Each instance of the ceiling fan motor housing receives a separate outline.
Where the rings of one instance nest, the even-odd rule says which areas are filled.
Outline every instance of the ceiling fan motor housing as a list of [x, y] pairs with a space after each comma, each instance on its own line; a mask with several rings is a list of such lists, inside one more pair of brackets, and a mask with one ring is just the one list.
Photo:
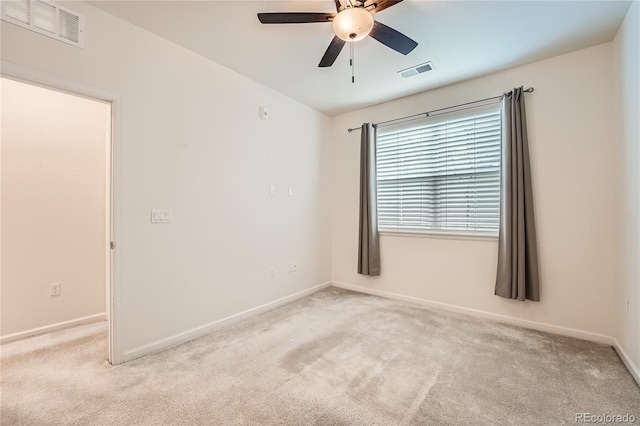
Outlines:
[[333, 31], [341, 40], [353, 42], [361, 40], [367, 36], [373, 28], [374, 23], [374, 19], [371, 13], [365, 9], [360, 7], [354, 7], [345, 9], [339, 12], [333, 20]]

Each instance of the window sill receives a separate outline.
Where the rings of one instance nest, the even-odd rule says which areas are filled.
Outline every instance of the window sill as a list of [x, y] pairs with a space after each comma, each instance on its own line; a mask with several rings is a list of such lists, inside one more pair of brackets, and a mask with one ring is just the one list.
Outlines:
[[460, 240], [483, 241], [490, 241], [494, 242], [498, 240], [498, 234], [489, 234], [491, 233], [484, 234], [457, 232], [419, 231], [379, 231], [379, 236], [405, 237], [414, 238], [424, 238], [447, 239]]

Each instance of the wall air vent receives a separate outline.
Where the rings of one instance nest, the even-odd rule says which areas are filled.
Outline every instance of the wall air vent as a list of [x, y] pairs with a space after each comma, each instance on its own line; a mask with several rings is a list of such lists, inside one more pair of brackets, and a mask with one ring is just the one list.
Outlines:
[[77, 47], [83, 47], [84, 17], [76, 12], [70, 9], [47, 0], [1, 0], [1, 20], [12, 23]]
[[407, 78], [436, 69], [431, 62], [425, 62], [427, 63], [420, 64], [404, 70], [398, 71], [402, 78]]

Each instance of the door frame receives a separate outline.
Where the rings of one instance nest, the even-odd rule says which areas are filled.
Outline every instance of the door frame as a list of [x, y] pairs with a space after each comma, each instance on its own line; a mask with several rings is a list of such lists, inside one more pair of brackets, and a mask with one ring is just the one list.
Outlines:
[[122, 338], [120, 308], [120, 249], [119, 245], [120, 237], [120, 115], [121, 102], [119, 95], [111, 93], [70, 80], [19, 65], [4, 61], [0, 61], [0, 75], [7, 78], [73, 95], [110, 103], [111, 107], [110, 158], [110, 170], [106, 170], [110, 176], [110, 192], [107, 196], [107, 222], [110, 238], [105, 247], [105, 259], [110, 257], [110, 262], [106, 265], [105, 284], [105, 290], [108, 295], [106, 310], [106, 316], [108, 320], [108, 360], [113, 365], [117, 365], [123, 362], [121, 339]]

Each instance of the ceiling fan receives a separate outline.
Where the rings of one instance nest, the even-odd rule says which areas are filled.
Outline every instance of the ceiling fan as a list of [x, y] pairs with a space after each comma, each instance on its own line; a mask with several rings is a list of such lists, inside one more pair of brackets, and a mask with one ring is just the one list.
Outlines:
[[398, 52], [407, 55], [419, 44], [415, 41], [394, 29], [374, 20], [373, 15], [399, 3], [403, 0], [345, 0], [345, 6], [338, 0], [334, 0], [338, 13], [307, 13], [303, 12], [261, 13], [257, 14], [259, 21], [263, 24], [288, 24], [332, 22], [335, 35], [329, 46], [325, 52], [318, 66], [323, 68], [332, 66], [346, 42], [353, 42], [361, 40], [368, 35], [381, 43]]

